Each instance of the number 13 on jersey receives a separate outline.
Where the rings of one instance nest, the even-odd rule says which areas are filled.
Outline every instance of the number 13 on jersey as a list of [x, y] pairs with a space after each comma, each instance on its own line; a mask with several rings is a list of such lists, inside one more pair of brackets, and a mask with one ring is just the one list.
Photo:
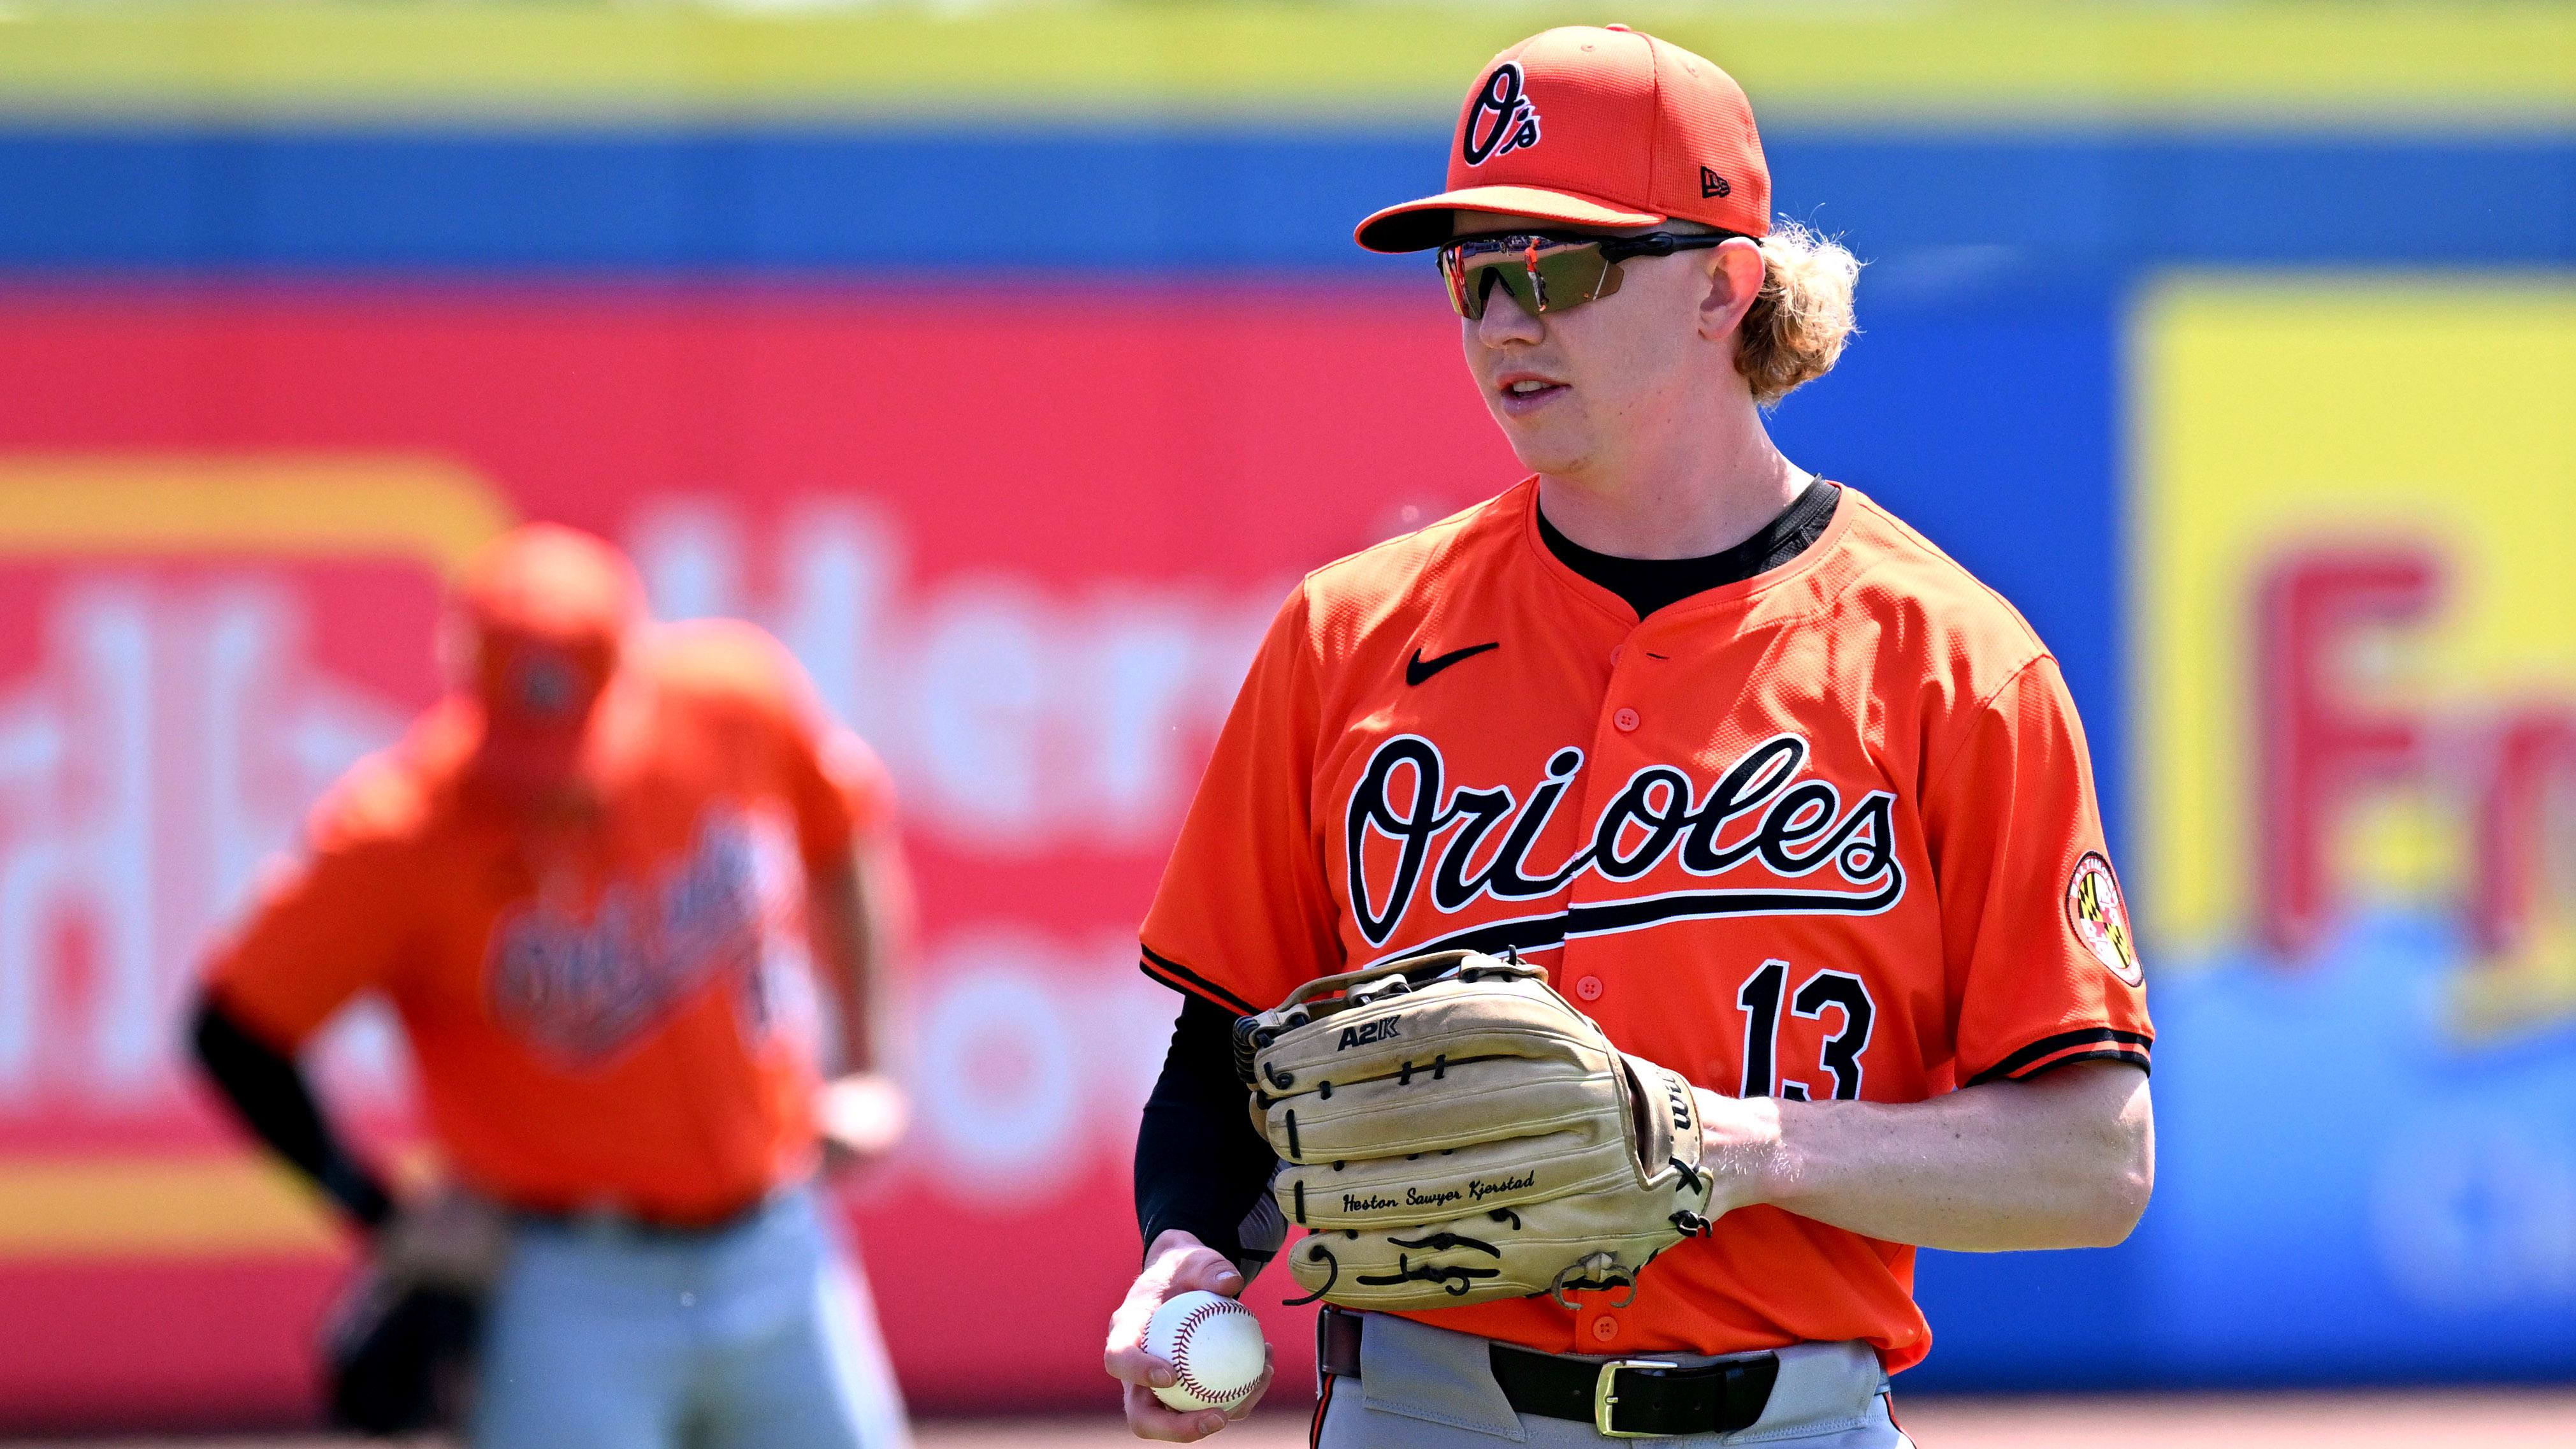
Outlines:
[[1779, 1042], [1783, 1001], [1794, 1016], [1821, 1022], [1829, 1010], [1839, 1013], [1836, 1028], [1823, 1041], [1818, 1066], [1831, 1080], [1831, 1098], [1856, 1101], [1861, 1095], [1863, 1076], [1862, 1054], [1868, 1046], [1876, 1011], [1864, 981], [1854, 974], [1821, 969], [1805, 977], [1792, 997], [1787, 992], [1793, 967], [1782, 959], [1767, 960], [1744, 981], [1736, 1001], [1745, 1018], [1741, 1098], [1772, 1096], [1804, 1102], [1815, 1095], [1806, 1081], [1780, 1078]]

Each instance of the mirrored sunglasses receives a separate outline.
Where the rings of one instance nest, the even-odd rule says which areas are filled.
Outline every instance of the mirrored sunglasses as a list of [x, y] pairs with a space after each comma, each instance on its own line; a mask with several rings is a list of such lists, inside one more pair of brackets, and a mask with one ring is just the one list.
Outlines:
[[1677, 251], [1715, 247], [1741, 234], [1731, 232], [1687, 235], [1653, 233], [1630, 237], [1598, 237], [1536, 233], [1470, 238], [1440, 248], [1437, 257], [1454, 311], [1468, 320], [1482, 319], [1490, 292], [1498, 286], [1528, 315], [1564, 310], [1616, 293], [1621, 281], [1620, 262], [1638, 256], [1668, 256]]

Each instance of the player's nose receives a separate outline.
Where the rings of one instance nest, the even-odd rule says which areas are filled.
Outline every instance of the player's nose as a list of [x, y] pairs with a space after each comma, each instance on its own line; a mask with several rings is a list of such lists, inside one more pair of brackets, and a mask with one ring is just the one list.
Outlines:
[[1531, 343], [1541, 339], [1546, 331], [1542, 319], [1527, 312], [1514, 300], [1497, 288], [1491, 293], [1482, 317], [1470, 323], [1480, 344], [1489, 348], [1515, 343]]

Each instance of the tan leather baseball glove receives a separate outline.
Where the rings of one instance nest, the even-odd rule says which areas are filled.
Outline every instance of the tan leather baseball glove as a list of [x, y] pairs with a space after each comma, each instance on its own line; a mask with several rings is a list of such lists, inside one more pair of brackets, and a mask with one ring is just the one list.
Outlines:
[[1456, 950], [1315, 980], [1273, 1009], [1237, 1022], [1236, 1066], [1252, 1091], [1252, 1116], [1283, 1162], [1271, 1189], [1287, 1220], [1313, 1231], [1286, 1254], [1294, 1279], [1314, 1297], [1351, 1309], [1412, 1311], [1569, 1290], [1625, 1288], [1633, 1299], [1639, 1271], [1662, 1249], [1707, 1229], [1711, 1179], [1700, 1168], [1701, 1139], [1692, 1089], [1678, 1074], [1614, 1048], [1598, 1027], [1549, 987], [1540, 967]]

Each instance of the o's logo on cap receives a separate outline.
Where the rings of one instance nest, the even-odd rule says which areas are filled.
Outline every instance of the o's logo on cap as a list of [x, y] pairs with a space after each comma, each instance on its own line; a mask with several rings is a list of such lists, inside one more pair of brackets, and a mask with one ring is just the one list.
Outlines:
[[1464, 122], [1461, 137], [1462, 158], [1469, 166], [1477, 166], [1496, 156], [1537, 144], [1540, 139], [1540, 117], [1526, 96], [1524, 75], [1517, 63], [1508, 62], [1496, 68], [1476, 94]]

